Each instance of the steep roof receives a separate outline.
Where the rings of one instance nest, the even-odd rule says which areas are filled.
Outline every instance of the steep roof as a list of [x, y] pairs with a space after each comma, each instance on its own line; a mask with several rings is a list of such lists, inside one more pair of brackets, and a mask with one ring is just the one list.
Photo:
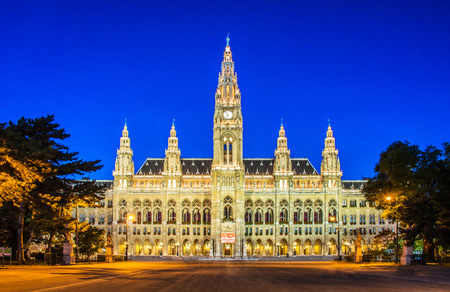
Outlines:
[[364, 186], [366, 182], [367, 181], [361, 180], [342, 180], [342, 189], [347, 190], [361, 190]]
[[[183, 158], [181, 161], [183, 175], [211, 175], [212, 162], [212, 158]], [[244, 158], [245, 175], [273, 175], [274, 158]], [[136, 174], [139, 175], [161, 175], [164, 170], [164, 158], [147, 158]], [[319, 174], [307, 158], [291, 158], [293, 175], [317, 175]]]

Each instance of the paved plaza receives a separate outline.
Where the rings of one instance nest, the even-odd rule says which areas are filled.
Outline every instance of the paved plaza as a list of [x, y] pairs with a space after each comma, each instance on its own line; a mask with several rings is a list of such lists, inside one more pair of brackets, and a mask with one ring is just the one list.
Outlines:
[[0, 269], [0, 291], [128, 291], [276, 291], [438, 291], [449, 291], [450, 283], [450, 266], [413, 266], [405, 267], [388, 264], [367, 265], [350, 263], [288, 262], [255, 262], [223, 261], [215, 262], [198, 261], [196, 262], [132, 262], [83, 264], [49, 267], [45, 266], [21, 267], [14, 266]]

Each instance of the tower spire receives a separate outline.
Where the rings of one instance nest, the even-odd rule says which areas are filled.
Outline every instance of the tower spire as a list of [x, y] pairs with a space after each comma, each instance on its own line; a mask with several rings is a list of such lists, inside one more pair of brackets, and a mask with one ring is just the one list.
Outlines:
[[322, 153], [322, 158], [323, 156], [321, 167], [321, 173], [323, 177], [324, 181], [326, 180], [325, 186], [329, 188], [334, 188], [338, 187], [340, 179], [342, 175], [340, 168], [340, 163], [338, 155], [338, 151], [335, 146], [335, 139], [333, 136], [333, 132], [331, 127], [329, 123], [324, 144], [324, 149]]
[[164, 167], [166, 175], [167, 174], [175, 174], [173, 173], [181, 174], [181, 167], [180, 158], [181, 152], [179, 148], [178, 147], [178, 139], [176, 136], [176, 132], [174, 124], [175, 119], [173, 119], [173, 121], [172, 126], [170, 131], [170, 135], [168, 139], [168, 147], [165, 151], [165, 155], [166, 155]]
[[229, 31], [226, 39], [226, 46], [229, 46], [229, 42], [230, 40], [229, 35]]
[[124, 188], [129, 187], [131, 182], [131, 178], [134, 173], [133, 152], [131, 148], [129, 134], [127, 127], [126, 120], [124, 127], [122, 131], [122, 136], [120, 139], [120, 146], [117, 152], [116, 160], [115, 165], [115, 169], [113, 172], [114, 178], [115, 176], [116, 185], [120, 187], [120, 188]]
[[229, 44], [230, 39], [227, 35], [226, 42], [226, 46], [224, 51], [222, 64], [221, 68], [221, 72], [219, 74], [219, 79], [218, 86], [216, 92], [216, 104], [218, 103], [232, 105], [236, 104], [240, 104], [240, 91], [237, 82], [237, 74], [235, 71], [234, 62], [232, 58], [232, 53]]
[[277, 140], [277, 147], [275, 151], [275, 167], [274, 171], [276, 172], [280, 172], [285, 173], [291, 171], [290, 152], [290, 151], [287, 146], [287, 140], [286, 135], [283, 124], [281, 124], [279, 132], [279, 136]]

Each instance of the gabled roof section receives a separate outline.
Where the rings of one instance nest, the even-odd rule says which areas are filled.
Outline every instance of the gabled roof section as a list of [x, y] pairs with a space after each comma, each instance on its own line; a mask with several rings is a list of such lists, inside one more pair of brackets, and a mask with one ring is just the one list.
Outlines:
[[210, 175], [211, 173], [212, 163], [212, 159], [210, 158], [187, 158], [185, 159], [181, 159], [182, 174], [185, 175]]
[[363, 180], [342, 180], [342, 189], [347, 190], [362, 190], [367, 181]]
[[[181, 159], [182, 175], [211, 175], [212, 163], [212, 158], [185, 158]], [[249, 158], [244, 159], [245, 175], [273, 175], [274, 158]], [[164, 170], [164, 158], [147, 158], [146, 160], [137, 172], [136, 175], [161, 175]], [[307, 158], [291, 158], [293, 175], [317, 175], [319, 174], [309, 161]]]
[[[273, 170], [275, 159], [271, 158], [247, 158], [249, 159], [244, 159], [245, 175], [273, 175]], [[319, 174], [309, 161], [307, 158], [291, 158], [292, 168], [293, 173], [294, 171], [294, 175], [317, 175]]]
[[247, 158], [249, 159], [244, 159], [245, 175], [272, 175], [273, 171], [274, 159], [268, 158]]
[[293, 158], [291, 159], [292, 165], [292, 170], [295, 176], [296, 175], [317, 175], [319, 174], [312, 164], [309, 162], [308, 158]]
[[147, 158], [146, 160], [137, 172], [136, 175], [161, 175], [164, 170], [164, 158]]

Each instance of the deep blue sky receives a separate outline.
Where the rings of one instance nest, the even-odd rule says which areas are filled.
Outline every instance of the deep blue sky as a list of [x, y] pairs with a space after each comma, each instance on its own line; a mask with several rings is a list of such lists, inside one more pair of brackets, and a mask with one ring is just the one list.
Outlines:
[[273, 157], [281, 118], [284, 122], [292, 157], [308, 157], [319, 171], [327, 120], [331, 119], [345, 179], [356, 179], [373, 174], [373, 169], [381, 151], [395, 140], [407, 140], [422, 147], [431, 144], [438, 146], [449, 140], [450, 118], [450, 1], [200, 1], [12, 1], [0, 0], [0, 122], [15, 120], [22, 116], [35, 117], [50, 114], [72, 135], [65, 143], [85, 159], [101, 159], [105, 168], [90, 177], [111, 180], [115, 157], [125, 118], [128, 122], [136, 169], [149, 157], [163, 157], [172, 120], [176, 119], [176, 125], [182, 157], [212, 157], [212, 128], [215, 90], [227, 33], [230, 32], [231, 45], [241, 91], [244, 120], [244, 157]]

